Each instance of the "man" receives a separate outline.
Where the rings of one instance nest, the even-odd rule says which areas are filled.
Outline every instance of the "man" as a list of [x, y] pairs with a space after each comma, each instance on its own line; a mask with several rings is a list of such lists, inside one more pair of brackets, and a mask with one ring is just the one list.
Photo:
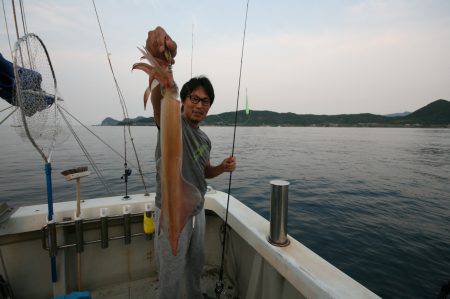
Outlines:
[[28, 69], [19, 67], [17, 71], [19, 76], [21, 87], [21, 104], [16, 99], [16, 79], [14, 73], [14, 67], [12, 63], [4, 58], [0, 52], [0, 97], [7, 101], [10, 104], [16, 106], [21, 106], [26, 115], [30, 117], [39, 111], [41, 111], [51, 106], [54, 102], [54, 96], [46, 93], [41, 89], [42, 77], [38, 72]]
[[[198, 126], [206, 117], [215, 97], [212, 85], [207, 77], [196, 77], [188, 81], [182, 88], [180, 94], [182, 105], [181, 121], [182, 125], [183, 152], [182, 175], [190, 183], [197, 187], [204, 198], [207, 186], [205, 178], [213, 178], [225, 172], [235, 171], [236, 161], [234, 157], [227, 157], [220, 165], [212, 166], [210, 162], [211, 143], [207, 135]], [[159, 233], [155, 239], [155, 247], [157, 263], [159, 270], [159, 280], [160, 284], [159, 291], [161, 298], [181, 298], [184, 294], [184, 298], [202, 298], [202, 293], [200, 287], [200, 279], [204, 263], [204, 246], [205, 216], [203, 204], [191, 215], [180, 236], [177, 255], [173, 257], [169, 242], [166, 236]], [[164, 67], [173, 63], [173, 55], [176, 51], [176, 45], [160, 26], [153, 31], [149, 31], [149, 38], [152, 42], [147, 41], [146, 47]], [[157, 177], [156, 204], [157, 208], [155, 212], [156, 232], [161, 232], [159, 224], [161, 203], [165, 198], [161, 198], [159, 161], [161, 157], [160, 136], [158, 131], [158, 139], [155, 154], [155, 158], [157, 165]], [[151, 100], [153, 107], [155, 121], [159, 129], [160, 121], [160, 112], [162, 95], [159, 84], [152, 91]], [[167, 55], [168, 49], [172, 55]]]

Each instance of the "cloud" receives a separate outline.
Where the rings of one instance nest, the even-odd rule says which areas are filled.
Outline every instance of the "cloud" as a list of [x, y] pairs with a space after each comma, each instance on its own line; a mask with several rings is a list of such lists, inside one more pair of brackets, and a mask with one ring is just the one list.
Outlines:
[[[438, 98], [450, 98], [450, 87], [446, 81], [450, 74], [450, 23], [449, 2], [441, 1], [424, 2], [420, 1], [360, 1], [355, 4], [336, 8], [332, 17], [300, 23], [296, 20], [273, 16], [274, 24], [259, 16], [257, 7], [251, 12], [243, 64], [242, 91], [247, 86], [252, 109], [302, 113], [351, 113], [362, 112], [383, 113], [413, 110]], [[142, 44], [149, 26], [165, 21], [180, 46], [174, 70], [176, 80], [180, 86], [190, 78], [191, 26], [195, 22], [194, 60], [193, 65], [194, 75], [206, 74], [213, 81], [217, 97], [210, 113], [218, 113], [234, 109], [237, 91], [242, 35], [241, 21], [224, 14], [223, 21], [209, 19], [194, 12], [215, 9], [215, 5], [197, 4], [190, 10], [181, 5], [177, 10], [168, 12], [168, 8], [178, 3], [163, 4], [157, 1], [147, 2], [137, 0], [126, 5], [119, 1], [97, 2], [103, 27], [117, 77], [126, 99], [131, 116], [152, 114], [142, 110], [142, 95], [146, 82], [146, 75], [137, 72], [131, 73], [130, 66], [140, 57], [135, 45]], [[71, 111], [86, 121], [97, 123], [107, 116], [121, 117], [121, 111], [107, 63], [91, 3], [75, 4], [56, 1], [44, 2], [27, 2], [27, 14], [29, 18], [29, 28], [38, 28], [51, 53], [61, 90]], [[308, 10], [297, 4], [292, 10], [304, 9], [301, 14], [308, 15]], [[1, 41], [2, 49], [7, 49], [6, 39]]]
[[[253, 109], [270, 109], [278, 111], [293, 111], [299, 113], [357, 113], [362, 112], [383, 113], [416, 109], [439, 97], [450, 97], [450, 89], [444, 80], [450, 75], [450, 57], [448, 53], [450, 49], [450, 41], [442, 38], [450, 35], [449, 27], [442, 27], [439, 22], [425, 26], [417, 25], [400, 26], [372, 31], [361, 27], [344, 30], [339, 29], [316, 33], [287, 33], [259, 36], [247, 41], [247, 47], [245, 52], [243, 85], [248, 87], [252, 100]], [[227, 102], [234, 101], [236, 90], [240, 51], [240, 42], [223, 38], [208, 41], [201, 45], [202, 67], [215, 78], [219, 99], [215, 104], [216, 111], [227, 110], [225, 104], [221, 104], [220, 97]]]
[[29, 28], [31, 24], [35, 25], [41, 31], [60, 31], [68, 33], [71, 30], [78, 30], [82, 29], [87, 30], [92, 30], [85, 25], [92, 23], [92, 11], [85, 10], [88, 7], [78, 4], [80, 3], [63, 3], [59, 1], [51, 1], [47, 2], [40, 1], [36, 2], [30, 2], [26, 7], [27, 19], [28, 17], [30, 23]]

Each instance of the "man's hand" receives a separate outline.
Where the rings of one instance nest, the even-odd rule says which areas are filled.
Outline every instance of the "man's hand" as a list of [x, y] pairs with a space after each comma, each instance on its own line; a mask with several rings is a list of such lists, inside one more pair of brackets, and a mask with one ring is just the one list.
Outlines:
[[208, 162], [205, 168], [205, 178], [209, 178], [208, 179], [216, 177], [221, 174], [225, 172], [231, 172], [235, 170], [236, 166], [236, 158], [231, 156], [225, 159], [224, 159], [222, 163], [216, 166], [213, 166]]
[[146, 43], [146, 47], [152, 56], [157, 60], [161, 67], [166, 68], [170, 65], [175, 63], [174, 57], [176, 56], [177, 52], [177, 45], [170, 37], [162, 27], [159, 26], [154, 29], [148, 32], [148, 37]]
[[223, 172], [232, 172], [235, 170], [236, 166], [236, 158], [231, 156], [223, 160], [223, 161], [221, 164], [221, 165]]
[[[175, 63], [174, 58], [176, 55], [177, 47], [176, 43], [172, 40], [162, 27], [157, 26], [155, 29], [148, 32], [145, 49], [140, 49], [143, 55], [142, 58], [146, 58], [149, 63], [140, 62], [133, 65], [132, 69], [138, 69], [147, 73], [149, 77], [148, 82], [148, 86], [144, 93], [144, 110], [145, 108], [149, 97], [152, 93], [152, 102], [155, 113], [155, 119], [159, 118], [160, 102], [162, 96], [160, 92], [157, 96], [152, 90], [152, 84], [156, 79], [164, 89], [169, 89], [172, 91], [176, 91], [176, 85], [175, 85], [172, 72], [169, 66]], [[156, 124], [160, 123], [158, 119]]]

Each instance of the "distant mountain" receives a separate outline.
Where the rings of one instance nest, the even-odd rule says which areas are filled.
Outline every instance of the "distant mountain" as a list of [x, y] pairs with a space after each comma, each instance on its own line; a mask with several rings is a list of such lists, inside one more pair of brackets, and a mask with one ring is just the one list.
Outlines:
[[138, 117], [131, 119], [125, 119], [125, 120], [118, 123], [118, 125], [123, 125], [127, 123], [128, 122], [130, 122], [131, 125], [136, 126], [153, 126], [155, 125], [154, 118], [152, 117], [146, 117], [138, 116]]
[[[289, 113], [281, 113], [270, 111], [251, 111], [247, 116], [244, 110], [238, 111], [238, 125], [241, 126], [359, 126], [363, 127], [394, 126], [450, 126], [450, 102], [442, 99], [433, 102], [418, 110], [412, 113], [406, 112], [395, 115], [377, 115], [368, 113], [356, 114], [326, 115], [301, 114]], [[209, 116], [205, 120], [203, 125], [220, 126], [230, 126], [234, 125], [235, 112], [227, 112]], [[140, 116], [133, 119], [125, 119], [132, 125], [142, 126], [155, 125], [153, 117], [147, 118]], [[106, 118], [101, 125], [123, 125], [125, 121], [118, 121], [111, 118]]]
[[[269, 111], [251, 111], [249, 115], [246, 115], [244, 110], [238, 111], [238, 124], [242, 126], [311, 126], [315, 125], [320, 126], [347, 125], [362, 125], [366, 126], [370, 124], [383, 124], [388, 122], [389, 118], [383, 116], [366, 113], [362, 114], [323, 115], [302, 114], [302, 115], [291, 113], [281, 113]], [[204, 125], [213, 125], [230, 126], [234, 124], [235, 112], [220, 113], [222, 114], [208, 116], [204, 122]]]
[[110, 117], [105, 118], [102, 122], [101, 125], [102, 126], [113, 126], [117, 125], [120, 121], [114, 119]]
[[141, 116], [137, 116], [139, 117], [129, 119], [127, 118], [122, 121], [116, 120], [112, 118], [108, 117], [103, 120], [101, 124], [101, 126], [122, 126], [127, 123], [129, 122], [131, 125], [136, 126], [151, 126], [155, 125], [153, 117], [148, 117], [148, 118]]
[[427, 105], [404, 117], [399, 119], [398, 122], [402, 124], [410, 124], [433, 125], [450, 125], [450, 102], [443, 99], [439, 99]]
[[405, 111], [405, 112], [400, 113], [396, 113], [384, 115], [384, 116], [389, 117], [401, 117], [406, 116], [412, 113], [410, 112]]

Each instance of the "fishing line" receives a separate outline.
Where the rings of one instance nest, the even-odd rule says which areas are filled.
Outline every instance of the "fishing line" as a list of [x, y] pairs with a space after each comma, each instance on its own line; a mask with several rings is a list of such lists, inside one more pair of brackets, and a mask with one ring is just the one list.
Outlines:
[[62, 111], [59, 106], [57, 107], [64, 121], [80, 147], [80, 148], [90, 164], [95, 172], [99, 180], [109, 195], [112, 195], [112, 192], [107, 183], [103, 175], [102, 175], [100, 170], [92, 157], [85, 147], [78, 135], [76, 133], [72, 126]]
[[192, 79], [193, 71], [193, 62], [194, 46], [194, 23], [192, 23], [192, 28], [191, 45], [191, 55], [190, 66], [190, 70], [191, 76], [190, 76]]
[[[102, 143], [106, 146], [114, 153], [120, 157], [120, 158], [125, 159], [125, 157], [120, 153], [116, 150], [104, 140], [89, 128], [77, 118], [72, 114], [65, 108], [61, 106], [60, 107], [60, 108], [79, 124], [83, 127], [90, 133], [95, 137]], [[127, 163], [131, 165], [132, 167], [137, 168], [139, 168], [138, 167], [134, 165], [131, 161], [127, 159]]]
[[2, 4], [4, 16], [5, 25], [6, 29], [7, 36], [8, 38], [8, 42], [10, 50], [11, 58], [12, 59], [13, 52], [10, 38], [9, 29], [7, 20], [6, 16], [6, 12], [5, 7], [4, 0], [2, 0]]
[[[112, 64], [110, 57], [111, 54], [108, 49], [102, 27], [100, 21], [96, 5], [95, 4], [95, 0], [92, 0], [92, 2], [97, 21], [101, 35], [105, 50], [110, 70], [112, 74], [114, 82], [118, 95], [120, 104], [122, 109], [124, 120], [125, 122], [129, 117], [129, 116], [126, 104], [125, 99], [118, 83]], [[128, 132], [133, 149], [141, 179], [145, 192], [145, 196], [149, 196], [144, 178], [143, 172], [141, 166], [140, 160], [139, 160], [133, 137], [131, 131], [130, 124], [128, 121], [127, 129], [128, 127]]]
[[[222, 242], [222, 253], [220, 270], [219, 275], [219, 280], [216, 284], [215, 292], [218, 297], [223, 293], [224, 287], [223, 281], [224, 263], [225, 249], [226, 245], [229, 208], [230, 196], [232, 177], [232, 172], [230, 172], [227, 196], [227, 204], [224, 225], [224, 230]], [[238, 84], [236, 104], [234, 126], [233, 139], [231, 157], [234, 157], [235, 144], [237, 123], [238, 112], [240, 91], [242, 70], [244, 52], [246, 32], [249, 3], [250, 0], [247, 0], [246, 11], [245, 16], [244, 29], [242, 42], [241, 55], [239, 75]]]
[[124, 141], [123, 139], [124, 145], [124, 173], [122, 177], [124, 179], [125, 183], [125, 195], [123, 198], [123, 199], [127, 199], [131, 198], [128, 195], [128, 179], [129, 173], [127, 163], [127, 151], [126, 124], [129, 121], [127, 120], [126, 120], [123, 126], [123, 135]]
[[[26, 24], [22, 0], [19, 0], [20, 10], [24, 35], [25, 36], [28, 34]], [[17, 40], [19, 41], [19, 36], [20, 34], [18, 25], [17, 20], [16, 9], [15, 4], [15, 0], [12, 0], [12, 5], [14, 20], [15, 27]], [[34, 71], [34, 66], [31, 57], [30, 52], [30, 48], [28, 43], [28, 39], [25, 39], [29, 61], [31, 67]], [[21, 63], [24, 64], [23, 53], [22, 55], [22, 50], [20, 47], [19, 51], [20, 50]]]
[[[17, 21], [17, 17], [16, 13], [15, 2], [14, 0], [11, 1], [12, 5], [13, 15], [14, 22], [16, 33], [17, 42], [19, 40], [19, 36], [20, 34]], [[19, 50], [22, 66], [24, 61], [21, 48], [19, 48]]]
[[0, 111], [1, 112], [5, 111], [12, 108], [13, 107], [15, 106], [11, 105], [1, 110]]
[[[0, 121], [0, 125], [8, 119], [19, 107], [16, 107], [13, 111], [8, 114], [4, 119]], [[6, 109], [9, 109], [10, 107], [14, 107], [12, 106], [11, 106]]]
[[[24, 33], [24, 35], [27, 35], [28, 33], [26, 18], [24, 6], [22, 0], [19, 0], [20, 12], [21, 14], [22, 26]], [[35, 69], [34, 62], [32, 59], [32, 55], [29, 53], [31, 52], [28, 40], [27, 38], [25, 41], [26, 42], [26, 46], [29, 62], [32, 69]]]
[[22, 0], [19, 0], [20, 11], [21, 13], [22, 24], [25, 36], [27, 34], [28, 34], [27, 24], [26, 19], [25, 11], [24, 7], [23, 2]]

